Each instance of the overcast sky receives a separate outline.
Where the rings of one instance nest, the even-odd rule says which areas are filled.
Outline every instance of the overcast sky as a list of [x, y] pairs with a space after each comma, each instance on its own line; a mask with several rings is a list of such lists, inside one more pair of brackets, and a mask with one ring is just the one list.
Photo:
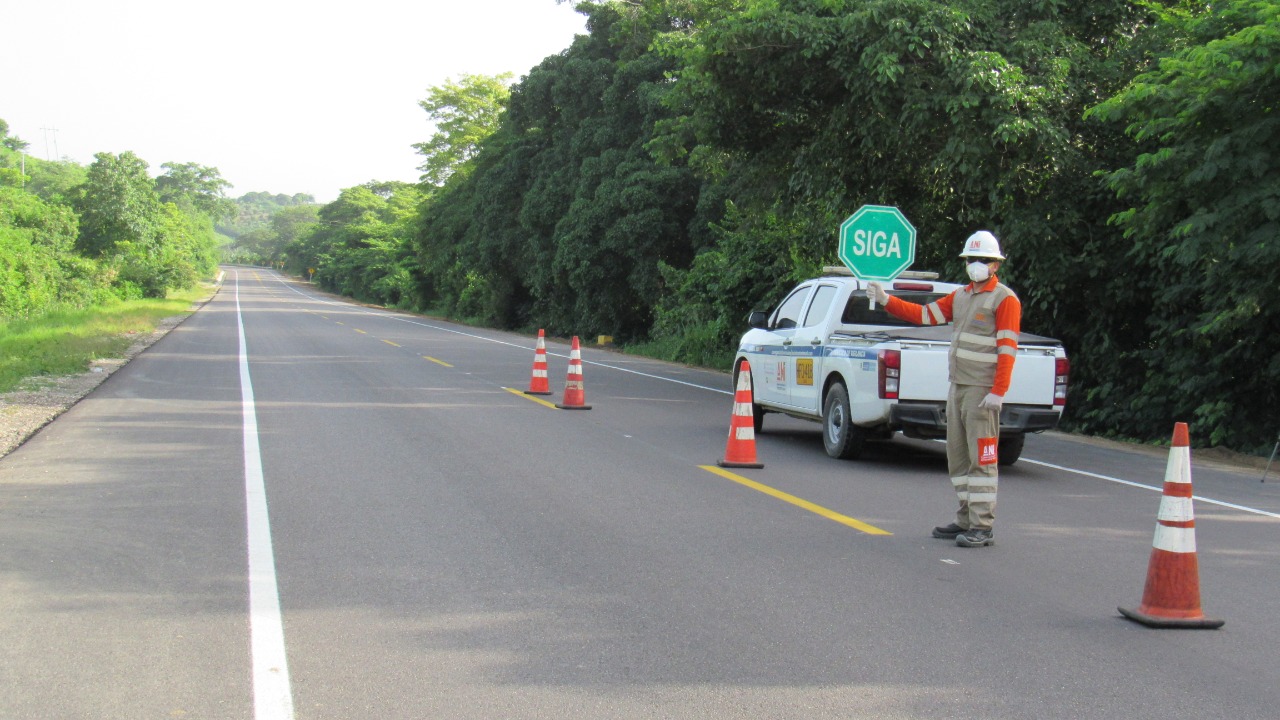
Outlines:
[[418, 181], [422, 158], [410, 145], [427, 140], [434, 130], [419, 103], [430, 88], [465, 74], [513, 73], [516, 81], [545, 58], [568, 48], [576, 34], [585, 34], [585, 16], [554, 0], [227, 0], [197, 3], [178, 0], [26, 0], [5, 4], [0, 55], [0, 116], [10, 124], [10, 133], [31, 143], [27, 153], [40, 159], [64, 157], [88, 165], [96, 152], [133, 152], [148, 162], [154, 176], [164, 162], [192, 162], [220, 169], [233, 197], [252, 191], [313, 194], [321, 203], [336, 199], [339, 190], [373, 180]]

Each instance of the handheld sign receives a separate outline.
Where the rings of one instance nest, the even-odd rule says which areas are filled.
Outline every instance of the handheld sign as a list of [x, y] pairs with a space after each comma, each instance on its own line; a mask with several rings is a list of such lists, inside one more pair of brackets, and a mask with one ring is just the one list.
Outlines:
[[[862, 281], [891, 281], [915, 261], [916, 230], [897, 208], [892, 206], [864, 205], [840, 225], [838, 258]], [[871, 298], [870, 307], [875, 309], [875, 299]]]

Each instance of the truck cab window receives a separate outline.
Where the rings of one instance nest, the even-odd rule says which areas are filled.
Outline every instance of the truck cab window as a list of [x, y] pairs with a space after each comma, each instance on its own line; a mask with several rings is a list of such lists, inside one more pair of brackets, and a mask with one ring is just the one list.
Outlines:
[[776, 329], [792, 329], [797, 327], [800, 313], [809, 294], [812, 286], [804, 286], [799, 288], [783, 301], [775, 313], [771, 328]]
[[817, 290], [806, 314], [802, 327], [810, 327], [822, 323], [826, 318], [837, 291], [837, 287], [830, 285], [820, 285]]
[[[880, 325], [898, 327], [913, 327], [912, 323], [900, 319], [890, 314], [881, 306], [877, 305], [876, 310], [870, 310], [868, 298], [862, 292], [855, 292], [850, 297], [841, 316], [841, 323], [849, 325]], [[895, 292], [891, 294], [906, 301], [922, 305], [926, 305], [944, 297], [943, 293], [909, 292]]]

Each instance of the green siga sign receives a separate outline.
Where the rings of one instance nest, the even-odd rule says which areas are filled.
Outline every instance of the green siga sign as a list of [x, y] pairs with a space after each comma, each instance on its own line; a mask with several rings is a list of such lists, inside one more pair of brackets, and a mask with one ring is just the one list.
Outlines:
[[915, 256], [916, 230], [895, 206], [864, 205], [841, 224], [839, 238], [839, 259], [861, 280], [891, 281], [914, 263]]

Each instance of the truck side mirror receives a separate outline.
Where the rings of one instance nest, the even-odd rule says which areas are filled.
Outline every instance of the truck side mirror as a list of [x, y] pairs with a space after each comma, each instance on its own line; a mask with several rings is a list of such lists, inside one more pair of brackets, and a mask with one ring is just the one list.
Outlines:
[[757, 329], [768, 329], [768, 314], [764, 311], [753, 311], [749, 314], [748, 321], [749, 328]]

